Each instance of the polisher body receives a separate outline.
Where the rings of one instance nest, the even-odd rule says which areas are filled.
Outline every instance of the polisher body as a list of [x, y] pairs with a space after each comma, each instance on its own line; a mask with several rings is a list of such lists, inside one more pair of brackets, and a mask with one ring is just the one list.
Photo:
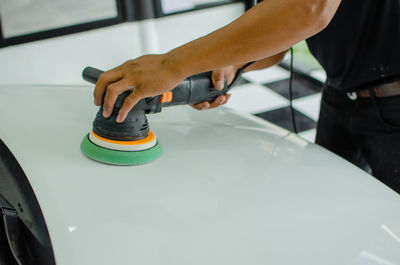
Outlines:
[[[101, 106], [97, 114], [93, 123], [93, 130], [82, 140], [81, 149], [84, 154], [93, 159], [105, 163], [119, 165], [132, 165], [143, 164], [156, 159], [161, 155], [162, 149], [154, 134], [150, 130], [146, 114], [161, 112], [162, 108], [166, 107], [179, 105], [194, 104], [206, 101], [211, 102], [219, 96], [225, 94], [236, 84], [244, 70], [247, 65], [238, 71], [233, 82], [230, 86], [225, 85], [223, 90], [216, 90], [213, 85], [211, 77], [212, 73], [207, 72], [192, 76], [186, 79], [176, 87], [167, 93], [153, 97], [144, 98], [137, 103], [128, 114], [124, 122], [120, 123], [116, 123], [116, 118], [124, 101], [133, 91], [127, 91], [123, 93], [118, 97], [111, 115], [108, 119], [103, 117], [103, 106]], [[92, 67], [86, 67], [83, 72], [83, 77], [86, 81], [96, 84], [98, 78], [103, 71]]]

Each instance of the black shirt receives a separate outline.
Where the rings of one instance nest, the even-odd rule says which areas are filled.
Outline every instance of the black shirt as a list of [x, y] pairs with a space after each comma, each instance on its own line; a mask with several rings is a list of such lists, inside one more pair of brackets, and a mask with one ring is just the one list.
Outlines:
[[338, 10], [330, 24], [321, 32], [307, 40], [308, 45], [312, 54], [316, 57], [327, 73], [328, 78], [327, 81], [328, 85], [346, 92], [354, 91], [369, 83], [400, 75], [400, 0], [343, 0]]

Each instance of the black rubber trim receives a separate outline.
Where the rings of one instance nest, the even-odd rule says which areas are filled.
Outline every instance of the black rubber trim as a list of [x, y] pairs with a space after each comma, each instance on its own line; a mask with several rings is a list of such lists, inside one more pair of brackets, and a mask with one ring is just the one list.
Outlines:
[[150, 0], [125, 0], [125, 5], [127, 13], [127, 21], [139, 21], [148, 19], [152, 19], [157, 17], [154, 5], [154, 1]]
[[1, 24], [2, 19], [0, 15], [0, 47], [3, 47], [4, 45], [4, 40], [2, 26], [2, 22]]
[[4, 216], [6, 215], [6, 211], [2, 210], [5, 208], [5, 210], [12, 210], [12, 208], [0, 195], [0, 249], [0, 264], [3, 265], [18, 265], [13, 255], [13, 251], [10, 247], [9, 240], [8, 240]]
[[25, 174], [14, 156], [1, 139], [0, 140], [0, 197], [3, 197], [0, 201], [0, 208], [8, 208], [11, 206], [16, 212], [21, 223], [21, 231], [24, 231], [20, 243], [22, 247], [20, 248], [27, 248], [32, 252], [36, 253], [35, 259], [46, 260], [45, 264], [55, 264], [53, 251], [49, 235], [43, 215], [36, 197], [32, 188]]
[[257, 1], [255, 0], [244, 0], [245, 4], [245, 9], [246, 11], [253, 7], [257, 4]]

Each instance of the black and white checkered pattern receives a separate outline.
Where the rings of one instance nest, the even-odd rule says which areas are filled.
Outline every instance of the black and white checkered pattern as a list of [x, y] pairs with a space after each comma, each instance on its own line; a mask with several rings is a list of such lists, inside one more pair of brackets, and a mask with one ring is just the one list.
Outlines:
[[[289, 104], [289, 82], [290, 72], [279, 66], [274, 66], [264, 70], [255, 71], [244, 74], [241, 84], [233, 88], [231, 92], [232, 96], [230, 100], [225, 106], [246, 113], [255, 115], [278, 125], [292, 131], [292, 127], [291, 114]], [[310, 81], [312, 79], [295, 74], [293, 80], [293, 103], [297, 128], [300, 136], [312, 142], [315, 142], [316, 126], [319, 113], [319, 109], [321, 96], [321, 84], [325, 79], [325, 73], [321, 70], [313, 72], [311, 77], [320, 82]]]

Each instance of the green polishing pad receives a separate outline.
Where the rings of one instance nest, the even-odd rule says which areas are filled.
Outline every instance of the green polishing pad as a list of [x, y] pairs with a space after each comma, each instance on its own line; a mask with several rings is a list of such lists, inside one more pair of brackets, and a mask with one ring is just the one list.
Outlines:
[[139, 165], [147, 163], [152, 161], [156, 159], [161, 156], [162, 152], [162, 147], [158, 140], [154, 147], [145, 150], [139, 151], [119, 151], [107, 149], [96, 145], [92, 143], [89, 139], [87, 134], [83, 139], [81, 145], [81, 150], [85, 155], [94, 160], [104, 163], [114, 165]]

